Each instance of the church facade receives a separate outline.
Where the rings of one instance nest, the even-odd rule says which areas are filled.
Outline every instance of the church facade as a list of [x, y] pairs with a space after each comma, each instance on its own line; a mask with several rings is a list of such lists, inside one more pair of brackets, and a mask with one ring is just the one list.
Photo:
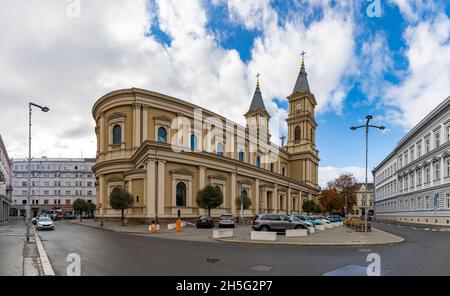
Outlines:
[[176, 98], [150, 91], [136, 88], [113, 91], [100, 98], [93, 107], [92, 114], [96, 122], [97, 150], [96, 163], [93, 168], [97, 181], [97, 200], [99, 204], [98, 216], [113, 220], [120, 218], [120, 212], [112, 209], [109, 203], [109, 195], [116, 186], [126, 190], [134, 196], [134, 206], [127, 210], [127, 219], [139, 223], [148, 223], [155, 219], [162, 220], [176, 218], [179, 211], [182, 218], [191, 219], [208, 212], [198, 207], [196, 200], [199, 191], [207, 185], [219, 187], [224, 197], [224, 203], [210, 213], [214, 218], [227, 212], [239, 217], [241, 196], [247, 196], [252, 202], [249, 209], [244, 210], [244, 217], [251, 217], [258, 213], [301, 213], [304, 200], [317, 199], [319, 194], [318, 177], [319, 154], [316, 145], [316, 133], [315, 109], [317, 102], [310, 90], [303, 61], [292, 94], [288, 96], [289, 114], [286, 120], [288, 128], [287, 143], [281, 148], [270, 141], [271, 136], [268, 130], [270, 116], [265, 107], [258, 79], [254, 95], [249, 109], [245, 114], [246, 126], [239, 125], [215, 113]]

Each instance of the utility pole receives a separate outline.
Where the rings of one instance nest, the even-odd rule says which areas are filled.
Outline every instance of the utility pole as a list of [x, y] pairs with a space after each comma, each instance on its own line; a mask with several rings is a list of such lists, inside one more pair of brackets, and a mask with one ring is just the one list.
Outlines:
[[27, 197], [26, 218], [26, 224], [27, 228], [26, 237], [27, 242], [31, 241], [30, 240], [31, 230], [31, 159], [31, 144], [32, 138], [31, 134], [32, 128], [32, 120], [31, 122], [32, 114], [32, 108], [33, 106], [38, 108], [43, 112], [48, 112], [50, 109], [47, 107], [43, 107], [39, 105], [30, 102], [29, 105], [29, 143], [28, 164], [28, 193]]
[[368, 211], [367, 207], [368, 203], [368, 149], [368, 137], [369, 129], [370, 127], [375, 128], [382, 130], [386, 129], [385, 128], [384, 126], [380, 126], [370, 125], [369, 123], [372, 118], [373, 120], [373, 116], [367, 114], [366, 119], [366, 123], [365, 125], [357, 126], [353, 126], [352, 125], [351, 130], [356, 130], [360, 128], [365, 128], [365, 190], [364, 194], [365, 194], [364, 215], [364, 232], [367, 233], [367, 225]]

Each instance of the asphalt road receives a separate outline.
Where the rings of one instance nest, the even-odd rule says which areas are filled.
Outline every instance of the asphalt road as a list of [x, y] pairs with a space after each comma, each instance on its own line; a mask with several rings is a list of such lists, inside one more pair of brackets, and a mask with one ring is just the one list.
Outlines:
[[[319, 247], [239, 244], [197, 242], [174, 240], [118, 233], [57, 221], [55, 231], [40, 232], [43, 243], [57, 275], [66, 275], [66, 269], [69, 263], [65, 260], [70, 253], [78, 253], [81, 257], [81, 275], [213, 275], [217, 276], [224, 275], [236, 276], [247, 275], [318, 275], [337, 270], [339, 275], [349, 275], [364, 269], [370, 264], [366, 260], [368, 253], [379, 253], [381, 260], [382, 275], [450, 275], [450, 231], [436, 231], [412, 228], [407, 226], [376, 224], [378, 228], [406, 238], [405, 242], [399, 245], [360, 247]], [[207, 259], [220, 259], [219, 263], [210, 263]], [[348, 268], [340, 271], [344, 267]]]

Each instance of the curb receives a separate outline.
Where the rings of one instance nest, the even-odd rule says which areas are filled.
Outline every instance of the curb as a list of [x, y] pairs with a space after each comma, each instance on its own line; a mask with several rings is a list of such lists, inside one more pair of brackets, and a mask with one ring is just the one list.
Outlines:
[[36, 231], [33, 226], [33, 230], [36, 242], [36, 246], [37, 246], [40, 257], [41, 264], [43, 269], [44, 276], [55, 276], [55, 273], [52, 267], [48, 257], [46, 253], [38, 233]]
[[234, 243], [241, 244], [239, 243], [248, 244], [254, 244], [277, 245], [287, 245], [294, 246], [292, 245], [301, 246], [366, 246], [389, 245], [398, 245], [404, 242], [404, 238], [402, 238], [401, 241], [392, 242], [376, 243], [313, 243], [291, 242], [282, 242], [278, 241], [274, 242], [258, 241], [236, 240], [218, 239], [216, 239], [217, 241], [229, 243]]

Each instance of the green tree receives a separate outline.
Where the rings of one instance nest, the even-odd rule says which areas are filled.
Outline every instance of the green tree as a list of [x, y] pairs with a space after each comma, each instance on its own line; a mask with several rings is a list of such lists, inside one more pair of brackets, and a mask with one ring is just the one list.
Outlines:
[[82, 221], [83, 212], [85, 212], [89, 210], [89, 204], [83, 199], [82, 199], [79, 198], [74, 201], [72, 206], [73, 206], [74, 211], [76, 211], [80, 213], [80, 221]]
[[88, 203], [88, 211], [93, 217], [95, 214], [96, 208], [96, 204], [92, 203]]
[[306, 211], [308, 215], [312, 212], [316, 212], [317, 207], [314, 201], [315, 200], [308, 200], [303, 203], [302, 208], [305, 213]]
[[211, 185], [207, 185], [205, 188], [198, 192], [197, 201], [198, 206], [204, 209], [208, 209], [208, 214], [210, 217], [211, 213], [211, 209], [217, 208], [219, 206], [223, 203], [223, 196], [222, 192], [219, 187], [215, 187]]
[[124, 220], [124, 211], [127, 209], [132, 207], [134, 202], [134, 197], [128, 192], [120, 188], [116, 187], [112, 191], [110, 195], [110, 204], [113, 209], [122, 211], [121, 212], [121, 225], [123, 226], [125, 225]]
[[252, 204], [252, 200], [248, 197], [249, 196], [245, 194], [238, 197], [237, 197], [235, 201], [236, 203], [237, 208], [240, 210], [241, 206], [241, 198], [242, 200], [243, 206], [243, 210], [246, 210], [250, 208]]

